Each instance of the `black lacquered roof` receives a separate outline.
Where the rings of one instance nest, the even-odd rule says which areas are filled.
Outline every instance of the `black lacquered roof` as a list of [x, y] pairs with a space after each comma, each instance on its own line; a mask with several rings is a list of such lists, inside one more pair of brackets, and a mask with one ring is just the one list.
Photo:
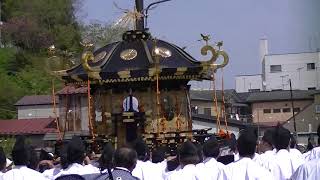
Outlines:
[[[164, 57], [159, 57], [160, 80], [179, 79], [200, 79], [205, 76], [203, 63], [196, 60], [182, 49], [173, 44], [160, 40], [156, 40], [152, 39], [149, 33], [141, 31], [128, 31], [123, 36], [123, 41], [109, 44], [99, 49], [94, 52], [95, 60], [94, 62], [89, 62], [89, 65], [99, 70], [94, 77], [90, 76], [90, 79], [105, 83], [110, 83], [134, 81], [150, 81], [155, 79], [155, 57], [153, 56], [155, 47], [164, 49], [170, 52], [170, 56]], [[86, 81], [88, 78], [88, 74], [81, 65], [81, 64], [71, 69], [66, 71], [66, 73], [61, 77], [68, 82], [77, 82]], [[136, 51], [136, 54], [132, 53], [133, 54], [130, 60], [126, 60], [121, 56], [125, 50], [129, 50]]]

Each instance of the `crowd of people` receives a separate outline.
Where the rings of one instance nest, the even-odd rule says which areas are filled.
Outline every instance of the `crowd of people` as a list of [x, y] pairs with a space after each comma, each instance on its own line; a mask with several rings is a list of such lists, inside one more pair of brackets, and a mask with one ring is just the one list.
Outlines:
[[[1, 147], [0, 150], [0, 180], [106, 180], [133, 180], [137, 179], [144, 180], [258, 180], [316, 180], [320, 179], [320, 147], [309, 147], [307, 152], [303, 153], [296, 149], [294, 138], [289, 131], [280, 125], [275, 128], [271, 129], [265, 131], [261, 141], [258, 141], [257, 131], [253, 128], [248, 128], [241, 131], [240, 132], [237, 140], [234, 135], [228, 142], [229, 148], [227, 149], [223, 148], [218, 140], [213, 136], [206, 140], [204, 144], [198, 144], [189, 140], [181, 144], [177, 149], [177, 156], [166, 156], [166, 147], [159, 147], [150, 152], [146, 144], [140, 139], [129, 145], [115, 149], [110, 143], [106, 143], [98, 159], [87, 156], [84, 142], [78, 137], [74, 137], [66, 145], [62, 147], [59, 157], [55, 157], [49, 153], [42, 153], [38, 159], [37, 154], [31, 146], [26, 142], [24, 137], [17, 138], [11, 154], [12, 159], [12, 163], [6, 157]], [[320, 125], [317, 132], [319, 137]]]

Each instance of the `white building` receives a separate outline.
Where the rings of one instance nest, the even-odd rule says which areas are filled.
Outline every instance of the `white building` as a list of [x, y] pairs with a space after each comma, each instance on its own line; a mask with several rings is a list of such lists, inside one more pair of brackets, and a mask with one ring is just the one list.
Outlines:
[[262, 76], [261, 74], [257, 74], [255, 75], [239, 75], [235, 77], [236, 81], [236, 92], [240, 93], [243, 92], [249, 92], [262, 91]]
[[292, 89], [304, 90], [315, 89], [319, 89], [319, 75], [320, 52], [314, 52], [312, 53], [303, 53], [281, 54], [269, 54], [264, 57], [263, 62], [263, 80], [265, 81], [263, 89], [267, 91], [280, 89], [284, 90], [290, 90], [289, 81], [290, 79], [292, 83]]
[[303, 90], [320, 89], [320, 83], [319, 85], [320, 77], [320, 52], [289, 53], [285, 54], [268, 54], [268, 43], [266, 39], [260, 39], [260, 54], [262, 70], [261, 75], [244, 75], [236, 76], [236, 92], [243, 92], [256, 91], [259, 89], [263, 91], [282, 90], [290, 90], [289, 80], [291, 80], [292, 88], [298, 90]]
[[[15, 105], [17, 109], [18, 117], [18, 119], [33, 119], [42, 118], [55, 117], [56, 115], [54, 114], [53, 107], [53, 101], [52, 96], [48, 95], [37, 95], [33, 96], [25, 96], [18, 101]], [[59, 115], [59, 109], [57, 104], [56, 112], [58, 112], [55, 114]], [[56, 103], [58, 104], [58, 98], [56, 98]]]

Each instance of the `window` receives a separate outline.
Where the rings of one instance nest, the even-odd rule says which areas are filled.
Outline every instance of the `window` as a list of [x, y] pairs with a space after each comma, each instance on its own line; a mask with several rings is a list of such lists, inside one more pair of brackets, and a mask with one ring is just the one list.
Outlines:
[[273, 113], [280, 113], [281, 111], [281, 109], [273, 109]]
[[283, 108], [282, 111], [284, 113], [286, 113], [291, 112], [291, 108]]
[[307, 63], [307, 68], [308, 72], [310, 70], [315, 70], [315, 63]]
[[315, 107], [315, 111], [316, 113], [320, 113], [320, 105], [316, 105]]
[[272, 73], [277, 72], [281, 72], [282, 70], [281, 65], [270, 65], [270, 72]]
[[300, 108], [294, 108], [293, 111], [296, 112], [300, 112]]
[[211, 108], [204, 108], [204, 114], [210, 116], [211, 116]]
[[250, 89], [247, 91], [252, 92], [260, 92], [260, 89]]
[[316, 90], [316, 87], [309, 87], [308, 90]]
[[263, 109], [263, 113], [271, 113], [271, 109]]
[[191, 109], [192, 113], [197, 114], [198, 114], [198, 106], [193, 106]]

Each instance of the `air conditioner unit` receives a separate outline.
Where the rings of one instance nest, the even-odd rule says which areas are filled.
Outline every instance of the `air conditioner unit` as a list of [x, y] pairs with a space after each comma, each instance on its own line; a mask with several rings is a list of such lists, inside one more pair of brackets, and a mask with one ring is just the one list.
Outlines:
[[315, 113], [320, 113], [320, 105], [315, 105]]

